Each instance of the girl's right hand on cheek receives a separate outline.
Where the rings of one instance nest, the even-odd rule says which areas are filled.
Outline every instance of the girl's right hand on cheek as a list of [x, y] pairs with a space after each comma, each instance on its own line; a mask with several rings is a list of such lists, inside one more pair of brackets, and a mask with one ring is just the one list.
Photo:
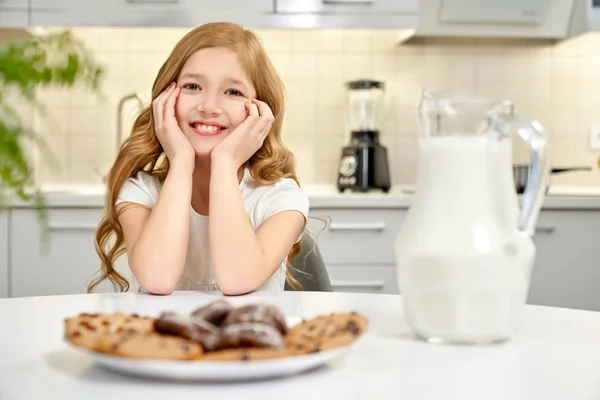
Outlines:
[[168, 88], [164, 91], [152, 102], [155, 131], [156, 135], [170, 162], [173, 163], [175, 159], [181, 159], [190, 161], [194, 160], [195, 153], [193, 147], [180, 128], [175, 116], [175, 103], [180, 90], [175, 83], [171, 83]]

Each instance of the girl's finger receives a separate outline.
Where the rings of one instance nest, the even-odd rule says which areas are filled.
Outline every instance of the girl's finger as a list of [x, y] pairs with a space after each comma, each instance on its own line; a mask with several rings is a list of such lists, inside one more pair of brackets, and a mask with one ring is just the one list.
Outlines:
[[169, 95], [172, 89], [174, 84], [173, 83], [167, 87], [164, 91], [160, 93], [152, 103], [153, 109], [153, 113], [155, 120], [155, 124], [159, 127], [163, 125], [164, 121], [163, 115], [164, 103], [166, 99]]
[[170, 94], [165, 103], [164, 112], [164, 122], [173, 122], [175, 119], [175, 105], [177, 97], [180, 92], [180, 90], [177, 86]]
[[255, 105], [250, 103], [246, 103], [246, 108], [248, 112], [248, 115], [242, 123], [235, 129], [240, 131], [251, 132], [253, 128], [256, 124], [259, 119], [258, 115], [258, 111]]
[[253, 99], [252, 101], [255, 106], [256, 104], [259, 114], [261, 117], [274, 118], [272, 111], [268, 105], [264, 102], [261, 101], [257, 99]]
[[270, 131], [272, 126], [272, 122], [270, 120], [265, 129], [264, 128], [262, 140], [264, 140], [268, 135]]
[[260, 116], [258, 108], [256, 104], [252, 103], [248, 103], [248, 106], [249, 116], [253, 116], [258, 117]]
[[269, 131], [270, 131], [271, 126], [271, 122], [270, 120], [266, 118], [260, 117], [258, 121], [254, 127], [252, 129], [252, 134], [257, 136], [261, 141], [267, 136]]

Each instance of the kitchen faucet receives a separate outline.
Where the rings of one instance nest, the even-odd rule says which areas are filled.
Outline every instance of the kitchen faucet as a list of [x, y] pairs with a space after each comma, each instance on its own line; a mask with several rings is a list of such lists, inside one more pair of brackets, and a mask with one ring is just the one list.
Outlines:
[[[117, 108], [116, 129], [116, 139], [115, 158], [118, 153], [120, 149], [123, 140], [122, 123], [122, 114], [124, 107], [125, 103], [130, 100], [136, 100], [140, 109], [143, 107], [143, 102], [142, 97], [135, 93], [130, 93], [120, 98], [118, 104]], [[103, 183], [106, 183], [107, 175], [103, 173], [97, 167], [93, 169], [93, 173], [101, 177]]]
[[143, 103], [142, 97], [135, 93], [131, 93], [124, 96], [119, 100], [117, 108], [117, 116], [116, 123], [117, 127], [116, 134], [116, 151], [115, 155], [118, 154], [121, 144], [123, 140], [122, 125], [122, 113], [125, 103], [130, 100], [137, 100], [139, 107], [142, 108], [144, 103]]

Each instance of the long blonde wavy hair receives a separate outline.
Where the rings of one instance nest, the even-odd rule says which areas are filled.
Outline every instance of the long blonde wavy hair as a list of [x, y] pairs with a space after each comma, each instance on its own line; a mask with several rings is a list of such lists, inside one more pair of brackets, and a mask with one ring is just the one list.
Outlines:
[[[197, 51], [205, 48], [224, 47], [235, 51], [247, 75], [255, 87], [257, 98], [269, 104], [274, 116], [272, 127], [262, 146], [246, 163], [254, 180], [262, 184], [270, 184], [281, 178], [290, 178], [298, 182], [295, 170], [295, 159], [291, 151], [286, 148], [281, 138], [284, 115], [284, 102], [285, 92], [283, 83], [255, 34], [233, 23], [218, 22], [205, 24], [190, 31], [176, 44], [170, 55], [160, 69], [152, 87], [152, 101], [172, 83], [176, 80], [188, 58]], [[152, 108], [150, 104], [143, 109], [134, 122], [130, 135], [121, 146], [115, 162], [107, 176], [106, 210], [97, 228], [95, 235], [95, 248], [101, 260], [101, 268], [96, 278], [92, 280], [88, 287], [88, 292], [92, 292], [96, 286], [106, 279], [110, 280], [114, 288], [122, 292], [129, 290], [129, 282], [114, 267], [115, 260], [126, 252], [123, 231], [118, 219], [119, 215], [115, 206], [119, 192], [127, 179], [135, 175], [139, 171], [145, 171], [157, 177], [163, 182], [169, 170], [169, 162], [155, 134]], [[292, 277], [289, 261], [301, 252], [301, 243], [296, 243], [289, 252], [286, 273], [286, 280], [293, 289], [301, 289], [299, 282]], [[110, 243], [113, 236], [114, 242]]]

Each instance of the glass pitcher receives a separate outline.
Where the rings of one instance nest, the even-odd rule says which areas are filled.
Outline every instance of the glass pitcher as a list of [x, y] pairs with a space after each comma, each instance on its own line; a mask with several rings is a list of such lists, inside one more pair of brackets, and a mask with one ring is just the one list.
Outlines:
[[[419, 165], [416, 191], [409, 210], [394, 244], [398, 281], [407, 323], [417, 336], [432, 342], [476, 344], [492, 343], [508, 339], [518, 329], [528, 293], [535, 252], [532, 236], [543, 200], [550, 171], [548, 138], [542, 126], [534, 120], [512, 115], [512, 103], [486, 99], [459, 92], [429, 92], [424, 89], [419, 106]], [[513, 181], [511, 136], [514, 131], [530, 146], [531, 162], [530, 177], [520, 205]]]

